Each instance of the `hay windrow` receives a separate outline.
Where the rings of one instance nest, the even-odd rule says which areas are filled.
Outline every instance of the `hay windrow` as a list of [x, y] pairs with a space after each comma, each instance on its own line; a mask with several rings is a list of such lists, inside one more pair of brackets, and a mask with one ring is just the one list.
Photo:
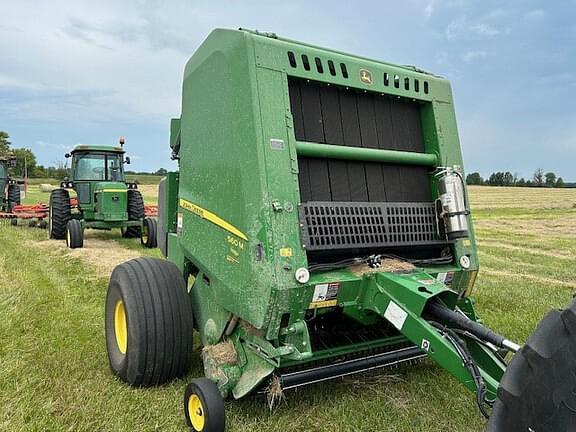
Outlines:
[[29, 240], [25, 242], [26, 246], [40, 249], [46, 253], [55, 256], [65, 256], [79, 259], [86, 264], [96, 268], [103, 277], [108, 277], [116, 266], [121, 263], [142, 256], [138, 251], [129, 249], [122, 246], [113, 240], [105, 240], [92, 237], [88, 231], [85, 238], [85, 248], [69, 249], [66, 245], [65, 241], [47, 240], [33, 241], [35, 240]]

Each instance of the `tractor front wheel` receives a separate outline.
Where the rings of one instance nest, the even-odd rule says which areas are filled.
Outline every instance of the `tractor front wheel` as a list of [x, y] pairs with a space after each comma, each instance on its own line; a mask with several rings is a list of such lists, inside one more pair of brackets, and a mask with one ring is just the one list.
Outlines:
[[20, 188], [17, 184], [12, 184], [8, 186], [8, 212], [12, 212], [13, 208], [16, 206], [21, 204], [21, 197]]
[[184, 410], [186, 423], [191, 430], [197, 432], [224, 432], [225, 428], [225, 409], [223, 399], [215, 383], [206, 378], [199, 378], [193, 380], [187, 387], [184, 396]]
[[111, 370], [123, 381], [133, 386], [152, 386], [161, 384], [186, 373], [190, 366], [192, 349], [193, 335], [192, 310], [184, 279], [178, 267], [169, 261], [147, 257], [141, 257], [123, 263], [117, 266], [112, 273], [108, 287], [105, 308], [105, 329], [107, 350]]
[[141, 244], [148, 248], [152, 248], [157, 247], [157, 223], [156, 219], [152, 218], [145, 218], [143, 222], [141, 233]]
[[51, 192], [49, 204], [48, 229], [49, 238], [58, 239], [65, 239], [66, 233], [67, 225], [71, 218], [71, 209], [69, 192], [64, 189], [56, 189]]
[[66, 232], [66, 243], [68, 247], [73, 249], [76, 248], [83, 248], [83, 229], [80, 221], [76, 219], [72, 219], [67, 223]]

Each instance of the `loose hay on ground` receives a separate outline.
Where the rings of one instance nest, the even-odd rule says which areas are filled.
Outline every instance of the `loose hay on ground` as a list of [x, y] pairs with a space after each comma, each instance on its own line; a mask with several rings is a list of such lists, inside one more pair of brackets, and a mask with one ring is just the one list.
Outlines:
[[78, 258], [84, 263], [94, 267], [101, 273], [103, 277], [108, 277], [116, 266], [121, 263], [143, 255], [137, 251], [126, 248], [112, 240], [104, 240], [93, 237], [87, 232], [84, 248], [73, 249], [69, 249], [64, 241], [46, 240], [35, 241], [31, 240], [25, 242], [27, 246], [38, 248], [49, 254], [64, 255], [74, 258]]

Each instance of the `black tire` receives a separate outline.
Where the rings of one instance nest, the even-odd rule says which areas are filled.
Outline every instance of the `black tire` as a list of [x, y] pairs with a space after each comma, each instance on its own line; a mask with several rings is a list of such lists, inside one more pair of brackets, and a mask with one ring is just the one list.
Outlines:
[[190, 367], [193, 341], [192, 310], [184, 279], [176, 266], [169, 261], [147, 257], [141, 257], [123, 263], [117, 266], [112, 273], [108, 287], [105, 308], [105, 329], [107, 350], [110, 366], [114, 374], [127, 383], [137, 387], [158, 385], [185, 374]]
[[16, 184], [10, 184], [8, 187], [8, 212], [12, 212], [13, 208], [17, 205], [21, 205], [21, 194], [20, 187]]
[[553, 310], [544, 318], [519, 352], [515, 354], [500, 382], [497, 398], [487, 428], [487, 432], [524, 432], [529, 431], [546, 432], [571, 431], [576, 430], [576, 354], [576, 300], [565, 311]]
[[10, 223], [13, 226], [17, 226], [18, 224], [18, 219], [16, 218], [11, 218]]
[[48, 225], [48, 223], [43, 219], [42, 219], [38, 221], [37, 227], [41, 229], [46, 229]]
[[71, 210], [69, 192], [64, 189], [57, 189], [51, 192], [49, 204], [48, 229], [49, 238], [58, 239], [64, 239], [66, 234], [66, 227], [71, 218]]
[[[191, 431], [200, 432], [224, 432], [225, 428], [225, 408], [223, 399], [215, 383], [206, 378], [193, 379], [187, 387], [184, 396], [184, 411], [186, 422]], [[194, 409], [194, 412], [189, 412]]]
[[141, 232], [142, 232], [141, 237], [141, 244], [148, 248], [153, 248], [157, 247], [157, 223], [156, 219], [152, 218], [145, 218], [143, 222], [143, 226]]
[[76, 248], [83, 248], [83, 229], [80, 221], [76, 219], [73, 219], [68, 222], [66, 230], [66, 243], [68, 247], [73, 249]]
[[[144, 202], [141, 194], [138, 190], [130, 189], [127, 192], [128, 219], [131, 221], [141, 220], [145, 217], [144, 208]], [[135, 227], [127, 227], [122, 229], [122, 233], [123, 237], [128, 238], [139, 238], [141, 235], [141, 229], [140, 225]]]
[[30, 219], [28, 222], [28, 226], [32, 228], [37, 226], [37, 221], [33, 219]]

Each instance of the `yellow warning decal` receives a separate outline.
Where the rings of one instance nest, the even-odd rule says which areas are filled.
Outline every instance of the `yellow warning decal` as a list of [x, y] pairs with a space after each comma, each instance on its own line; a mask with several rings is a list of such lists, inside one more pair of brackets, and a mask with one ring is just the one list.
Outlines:
[[337, 305], [337, 300], [327, 300], [325, 301], [313, 302], [309, 304], [309, 309], [332, 307], [333, 307]]
[[293, 253], [292, 248], [286, 247], [280, 249], [280, 256], [283, 257], [292, 257]]
[[248, 240], [245, 234], [229, 223], [213, 213], [194, 204], [184, 199], [180, 199], [179, 202], [180, 207], [193, 213], [202, 218], [207, 220], [220, 227], [241, 238], [246, 241]]

